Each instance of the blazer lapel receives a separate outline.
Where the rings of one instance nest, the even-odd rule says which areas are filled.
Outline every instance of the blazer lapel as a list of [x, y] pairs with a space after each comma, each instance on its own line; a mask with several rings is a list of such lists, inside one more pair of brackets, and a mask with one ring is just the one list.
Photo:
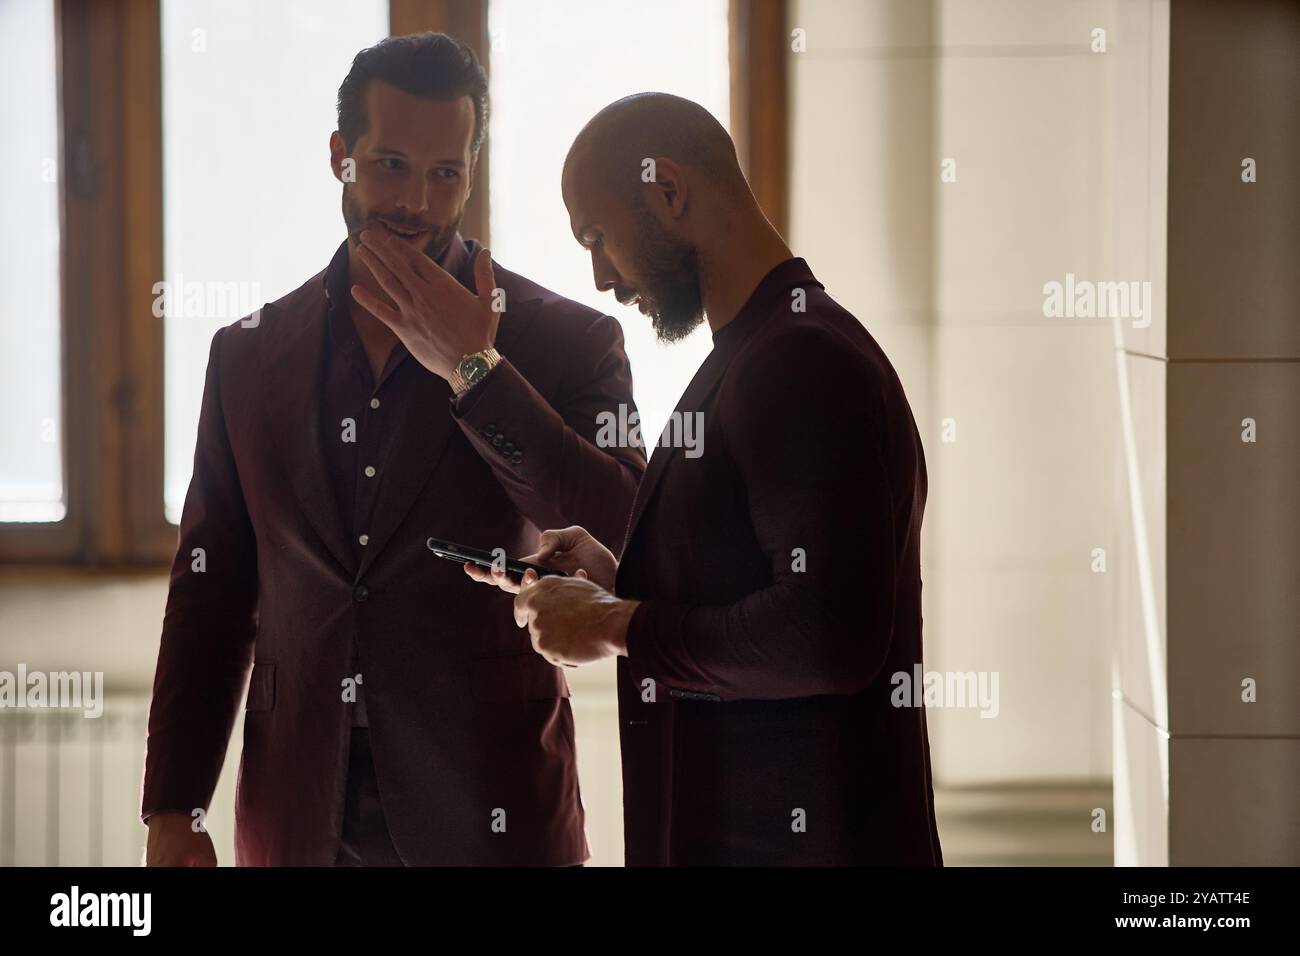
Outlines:
[[[732, 358], [740, 348], [745, 335], [728, 336], [708, 354], [692, 379], [677, 405], [674, 414], [684, 418], [700, 410], [718, 385]], [[655, 447], [651, 452], [646, 471], [639, 486], [630, 516], [621, 554], [626, 554], [639, 523], [664, 473], [672, 461], [679, 457], [679, 449], [659, 446], [656, 438]]]
[[[277, 461], [286, 483], [294, 490], [306, 517], [327, 549], [351, 576], [355, 565], [329, 479], [325, 473], [320, 398], [324, 371], [325, 307], [323, 273], [320, 279], [321, 295], [282, 317], [284, 333], [266, 345], [263, 381], [264, 405]], [[266, 325], [273, 329], [281, 324], [277, 322]]]

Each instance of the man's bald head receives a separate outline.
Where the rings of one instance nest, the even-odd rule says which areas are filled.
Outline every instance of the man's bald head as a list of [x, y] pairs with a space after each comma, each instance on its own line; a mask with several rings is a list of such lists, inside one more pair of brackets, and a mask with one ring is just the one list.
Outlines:
[[579, 133], [566, 158], [561, 186], [574, 237], [590, 253], [596, 288], [613, 292], [622, 304], [636, 304], [650, 318], [661, 340], [674, 341], [686, 336], [704, 320], [704, 305], [701, 275], [702, 249], [709, 249], [724, 239], [731, 249], [745, 242], [736, 235], [755, 233], [762, 216], [740, 170], [735, 148], [723, 126], [699, 104], [665, 93], [641, 93], [618, 100], [598, 112]]
[[725, 199], [738, 199], [748, 193], [748, 186], [740, 169], [734, 144], [723, 126], [702, 106], [682, 97], [650, 91], [625, 97], [603, 108], [580, 130], [565, 159], [564, 176], [576, 175], [610, 190], [616, 197], [642, 205], [644, 160], [665, 157], [703, 176], [709, 191]]

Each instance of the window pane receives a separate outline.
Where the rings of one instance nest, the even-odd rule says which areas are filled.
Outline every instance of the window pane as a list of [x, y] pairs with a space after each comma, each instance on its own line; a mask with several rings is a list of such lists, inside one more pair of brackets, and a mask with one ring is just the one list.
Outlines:
[[65, 516], [62, 451], [60, 312], [60, 221], [56, 68], [53, 3], [49, 0], [0, 3], [0, 130], [5, 130], [5, 175], [0, 178], [0, 208], [4, 209], [6, 227], [0, 235], [0, 398], [4, 411], [0, 418], [0, 522], [57, 522]]
[[547, 287], [616, 317], [622, 324], [634, 376], [636, 397], [648, 452], [694, 372], [712, 345], [707, 325], [676, 346], [659, 346], [647, 317], [594, 288], [590, 258], [573, 239], [559, 189], [562, 162], [576, 133], [598, 110], [624, 94], [654, 90], [681, 95], [702, 104], [729, 129], [728, 0], [609, 0], [595, 5], [531, 0], [491, 0], [489, 7], [492, 106], [490, 171], [491, 243], [494, 259]]
[[170, 0], [162, 5], [165, 273], [165, 376], [166, 410], [164, 495], [167, 518], [177, 522], [189, 481], [208, 345], [215, 330], [292, 290], [324, 268], [345, 234], [340, 208], [340, 186], [330, 171], [328, 141], [335, 126], [336, 92], [357, 52], [388, 34], [388, 0]]

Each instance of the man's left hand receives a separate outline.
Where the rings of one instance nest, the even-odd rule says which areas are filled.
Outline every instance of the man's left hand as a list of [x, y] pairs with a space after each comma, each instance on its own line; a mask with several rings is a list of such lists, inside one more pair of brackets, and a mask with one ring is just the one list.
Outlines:
[[554, 665], [576, 666], [627, 653], [626, 639], [629, 622], [639, 602], [621, 599], [588, 579], [582, 571], [575, 577], [549, 576], [540, 578], [530, 569], [524, 576], [521, 589], [514, 602], [515, 621], [521, 627], [527, 627], [535, 650]]
[[387, 325], [424, 367], [448, 381], [462, 357], [493, 347], [501, 313], [493, 309], [494, 277], [489, 250], [481, 249], [474, 263], [476, 296], [424, 253], [383, 232], [382, 228], [371, 227], [362, 232], [357, 254], [392, 302], [385, 302], [381, 296], [359, 285], [352, 285], [352, 294], [356, 302]]

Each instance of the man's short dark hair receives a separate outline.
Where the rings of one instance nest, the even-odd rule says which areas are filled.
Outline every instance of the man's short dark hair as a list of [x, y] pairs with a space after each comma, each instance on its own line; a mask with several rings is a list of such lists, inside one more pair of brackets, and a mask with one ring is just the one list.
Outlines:
[[349, 149], [365, 131], [369, 123], [365, 108], [365, 96], [370, 80], [382, 80], [410, 94], [436, 100], [455, 100], [467, 95], [471, 98], [475, 112], [475, 123], [471, 146], [471, 156], [477, 155], [486, 131], [488, 108], [488, 88], [487, 77], [474, 52], [468, 45], [446, 34], [424, 32], [415, 34], [387, 38], [357, 54], [338, 92], [338, 130]]

